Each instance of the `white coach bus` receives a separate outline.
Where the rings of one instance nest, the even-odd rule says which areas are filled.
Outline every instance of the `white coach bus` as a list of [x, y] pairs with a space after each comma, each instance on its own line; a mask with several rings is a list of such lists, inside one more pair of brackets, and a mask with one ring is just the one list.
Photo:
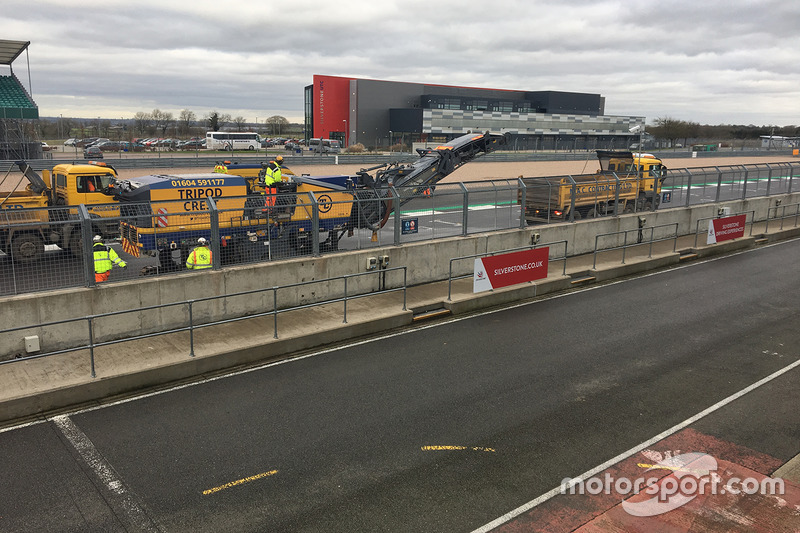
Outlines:
[[207, 132], [206, 137], [206, 148], [210, 150], [256, 150], [260, 148], [261, 144], [261, 140], [259, 134], [251, 132]]

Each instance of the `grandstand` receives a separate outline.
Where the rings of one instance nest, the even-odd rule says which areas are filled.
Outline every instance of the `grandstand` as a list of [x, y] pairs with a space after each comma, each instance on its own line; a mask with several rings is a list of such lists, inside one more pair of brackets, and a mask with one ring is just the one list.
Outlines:
[[[12, 64], [23, 52], [27, 52], [30, 41], [0, 40], [0, 67], [8, 66], [8, 75], [0, 71], [0, 160], [25, 159], [42, 158], [41, 144], [36, 137], [35, 121], [40, 117], [37, 105], [14, 72]], [[30, 71], [28, 63], [28, 82], [30, 88]]]

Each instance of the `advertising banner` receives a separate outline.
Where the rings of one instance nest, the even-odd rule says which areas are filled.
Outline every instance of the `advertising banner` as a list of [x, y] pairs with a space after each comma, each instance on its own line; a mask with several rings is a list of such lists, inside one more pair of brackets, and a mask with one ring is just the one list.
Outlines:
[[473, 292], [475, 293], [546, 278], [548, 273], [549, 247], [535, 249], [479, 258], [475, 259], [473, 279]]
[[732, 216], [713, 219], [709, 221], [709, 226], [707, 240], [707, 244], [713, 244], [742, 237], [744, 236], [746, 220], [746, 214]]

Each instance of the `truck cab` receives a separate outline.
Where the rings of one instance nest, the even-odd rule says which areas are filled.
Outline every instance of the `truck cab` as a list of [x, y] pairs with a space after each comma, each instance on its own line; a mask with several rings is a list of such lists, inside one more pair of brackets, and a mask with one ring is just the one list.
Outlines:
[[92, 233], [107, 236], [118, 236], [119, 226], [118, 221], [107, 217], [119, 217], [120, 209], [112, 196], [117, 182], [117, 175], [113, 167], [100, 163], [76, 164], [58, 164], [50, 170], [44, 170], [41, 176], [24, 161], [17, 164], [30, 182], [25, 190], [4, 193], [0, 207], [5, 213], [6, 225], [0, 228], [0, 250], [13, 256], [17, 261], [30, 262], [38, 260], [44, 253], [45, 246], [54, 244], [77, 255], [82, 253], [82, 243], [77, 208], [81, 204], [85, 204], [92, 219]]
[[117, 181], [117, 174], [113, 168], [102, 163], [92, 163], [88, 164], [61, 164], [56, 166], [50, 171], [43, 171], [43, 180], [50, 186], [51, 194], [51, 206], [75, 206], [86, 203], [90, 213], [95, 213], [99, 216], [119, 216], [119, 206], [100, 206], [113, 201], [114, 188]]
[[614, 173], [619, 177], [639, 177], [638, 181], [640, 209], [644, 207], [646, 203], [651, 201], [655, 197], [658, 206], [661, 184], [667, 175], [667, 169], [660, 159], [649, 153], [635, 153], [624, 151], [606, 151], [598, 150], [597, 153], [601, 168], [597, 173]]

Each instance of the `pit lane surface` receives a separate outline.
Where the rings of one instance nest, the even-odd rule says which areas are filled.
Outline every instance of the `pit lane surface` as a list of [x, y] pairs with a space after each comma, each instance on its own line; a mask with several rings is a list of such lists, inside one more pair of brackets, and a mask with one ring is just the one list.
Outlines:
[[[396, 334], [304, 358], [0, 433], [0, 480], [7, 496], [0, 501], [0, 528], [4, 531], [471, 531], [558, 485], [564, 477], [575, 476], [644, 441], [798, 359], [797, 276], [783, 274], [800, 259], [800, 241], [794, 241], [508, 309]], [[747, 433], [747, 445], [785, 460], [795, 453], [800, 431], [795, 417], [786, 432]], [[742, 412], [742, 423], [726, 431], [739, 438], [737, 427], [754, 424], [753, 413]]]

